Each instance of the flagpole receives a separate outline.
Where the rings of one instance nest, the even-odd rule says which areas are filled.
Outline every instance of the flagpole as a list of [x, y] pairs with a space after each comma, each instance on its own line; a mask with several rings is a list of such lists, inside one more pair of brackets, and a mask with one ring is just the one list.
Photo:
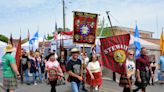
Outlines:
[[[111, 30], [114, 37], [115, 35], [115, 33], [114, 33], [112, 24], [109, 14], [110, 11], [106, 11], [107, 16], [111, 27]], [[117, 73], [113, 72], [113, 81], [116, 81], [116, 74]]]

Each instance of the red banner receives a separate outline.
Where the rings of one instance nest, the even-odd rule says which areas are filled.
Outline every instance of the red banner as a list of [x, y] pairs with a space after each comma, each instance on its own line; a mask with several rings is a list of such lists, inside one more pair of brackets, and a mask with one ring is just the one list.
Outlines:
[[95, 44], [96, 35], [97, 21], [98, 16], [99, 15], [90, 13], [82, 12], [74, 12], [74, 28], [73, 28], [74, 30], [73, 35], [74, 33], [73, 37], [73, 41], [74, 43], [78, 43], [85, 44], [83, 43], [88, 44]]
[[125, 35], [114, 36], [106, 38], [101, 38], [100, 40], [101, 44], [100, 49], [101, 47], [102, 61], [103, 65], [108, 68], [112, 70], [114, 72], [121, 73], [119, 74], [124, 74], [126, 72], [124, 60], [125, 62], [126, 58], [126, 57], [128, 49], [130, 39], [130, 35], [129, 34], [125, 34]]
[[20, 60], [21, 54], [21, 37], [20, 37], [16, 50], [16, 55], [15, 56], [16, 62], [19, 72], [21, 72], [21, 64]]

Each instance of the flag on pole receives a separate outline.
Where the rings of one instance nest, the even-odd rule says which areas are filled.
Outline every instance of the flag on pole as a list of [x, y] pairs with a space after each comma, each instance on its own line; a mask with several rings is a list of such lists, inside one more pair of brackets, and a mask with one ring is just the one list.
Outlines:
[[114, 36], [106, 38], [101, 38], [100, 40], [101, 44], [100, 46], [102, 58], [102, 65], [108, 68], [109, 69], [110, 69], [114, 72], [116, 72], [120, 74], [124, 74], [126, 71], [125, 65], [126, 57], [129, 45], [130, 38], [130, 34], [126, 34], [124, 35]]
[[32, 47], [32, 51], [33, 50], [37, 49], [39, 45], [38, 42], [39, 36], [39, 32], [37, 31], [29, 41], [30, 47]]
[[9, 43], [13, 46], [13, 38], [11, 33], [10, 35], [10, 39]]
[[17, 45], [16, 53], [15, 57], [17, 66], [20, 73], [21, 68], [21, 64], [20, 60], [21, 54], [21, 38], [20, 36], [19, 41]]
[[39, 39], [39, 35], [38, 30], [34, 35], [29, 41], [29, 44], [33, 44], [35, 41]]
[[57, 31], [57, 23], [55, 21], [55, 31]]
[[161, 54], [163, 54], [164, 52], [164, 36], [163, 31], [162, 31], [160, 39], [160, 46]]
[[135, 29], [134, 36], [134, 40], [135, 52], [135, 56], [137, 59], [140, 55], [140, 52], [141, 48], [139, 38], [140, 40], [139, 36], [139, 32], [137, 24]]
[[28, 28], [28, 40], [30, 40], [30, 33]]

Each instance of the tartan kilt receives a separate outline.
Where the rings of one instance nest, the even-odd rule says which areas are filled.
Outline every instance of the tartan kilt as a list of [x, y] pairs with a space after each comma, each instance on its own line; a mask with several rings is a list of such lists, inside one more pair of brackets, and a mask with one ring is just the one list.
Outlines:
[[146, 78], [148, 78], [147, 73], [146, 71], [140, 71], [141, 83], [140, 83], [136, 81], [135, 84], [137, 86], [141, 88], [145, 88], [146, 87], [148, 83], [148, 79]]
[[102, 84], [102, 79], [101, 72], [93, 73], [92, 73], [94, 77], [94, 79], [91, 79], [91, 77], [89, 73], [87, 71], [86, 76], [86, 80], [87, 84], [89, 84], [91, 86], [95, 87], [96, 86], [100, 87]]
[[119, 83], [120, 88], [121, 87], [129, 87], [128, 77], [127, 79], [126, 75], [121, 75]]
[[17, 79], [13, 77], [14, 78], [3, 78], [3, 85], [5, 89], [16, 89], [17, 87]]

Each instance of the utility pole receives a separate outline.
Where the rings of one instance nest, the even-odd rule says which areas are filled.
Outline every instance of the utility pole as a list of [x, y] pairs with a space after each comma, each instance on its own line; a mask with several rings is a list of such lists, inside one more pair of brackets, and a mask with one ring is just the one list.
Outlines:
[[63, 0], [63, 31], [65, 31], [65, 1]]

